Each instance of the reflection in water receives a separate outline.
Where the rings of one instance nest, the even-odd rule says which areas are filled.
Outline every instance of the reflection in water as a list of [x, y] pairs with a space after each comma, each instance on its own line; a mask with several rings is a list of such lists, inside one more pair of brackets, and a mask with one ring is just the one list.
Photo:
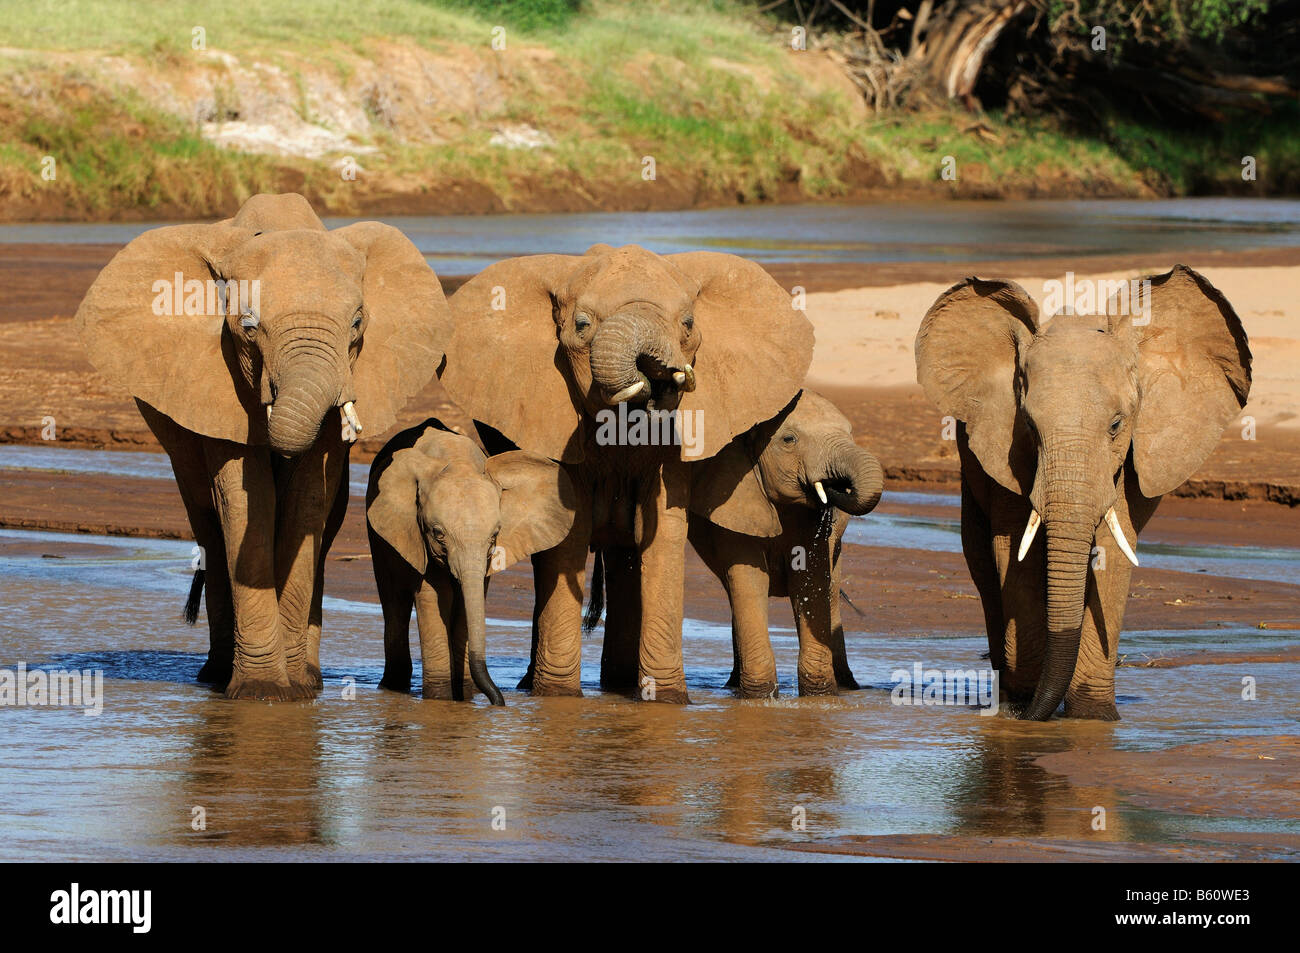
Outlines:
[[[189, 549], [183, 542], [77, 537], [67, 559], [42, 560], [30, 534], [0, 534], [0, 576], [6, 611], [0, 615], [0, 668], [25, 662], [105, 670], [105, 705], [98, 718], [58, 709], [0, 709], [0, 857], [140, 859], [361, 857], [591, 859], [816, 859], [773, 849], [851, 835], [896, 834], [1155, 841], [1207, 829], [1177, 815], [1132, 808], [1120, 790], [1076, 786], [1034, 764], [1037, 756], [1054, 751], [1163, 747], [1245, 732], [1294, 733], [1296, 665], [1253, 665], [1250, 671], [1271, 689], [1249, 706], [1240, 703], [1240, 671], [1231, 665], [1119, 670], [1122, 722], [1024, 724], [962, 708], [894, 707], [888, 687], [892, 670], [912, 665], [971, 668], [984, 646], [978, 638], [906, 638], [850, 631], [850, 661], [867, 689], [834, 699], [735, 700], [721, 688], [732, 663], [726, 627], [689, 623], [685, 645], [692, 707], [652, 706], [592, 690], [582, 699], [535, 699], [507, 691], [508, 707], [432, 702], [379, 690], [381, 623], [373, 607], [332, 600], [327, 607], [326, 690], [315, 703], [277, 706], [228, 702], [193, 681], [208, 635], [179, 624], [176, 605], [187, 581]], [[522, 670], [530, 636], [525, 623], [492, 625], [492, 656]], [[1134, 650], [1156, 644], [1186, 648], [1225, 636], [1215, 633], [1131, 633]], [[781, 672], [795, 670], [797, 640], [785, 633], [773, 640]], [[1235, 647], [1280, 646], [1287, 635], [1241, 631]], [[596, 678], [600, 640], [584, 645], [586, 671]], [[1222, 821], [1235, 830], [1265, 830], [1272, 821]], [[1093, 808], [1106, 808], [1106, 831], [1092, 831]], [[196, 806], [205, 809], [206, 831], [191, 829]]]

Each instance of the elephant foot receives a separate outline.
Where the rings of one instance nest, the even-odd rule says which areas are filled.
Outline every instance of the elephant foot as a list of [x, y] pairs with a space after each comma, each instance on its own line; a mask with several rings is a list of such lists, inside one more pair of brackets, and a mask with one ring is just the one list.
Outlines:
[[680, 682], [673, 684], [654, 683], [649, 677], [643, 677], [641, 685], [637, 690], [634, 697], [643, 701], [677, 705], [686, 705], [690, 704], [689, 696], [684, 684]]
[[378, 687], [396, 692], [410, 694], [412, 669], [408, 666], [403, 669], [391, 669], [386, 667]]
[[307, 684], [316, 692], [323, 690], [324, 686], [322, 672], [318, 666], [308, 663], [306, 671], [307, 677]]
[[1064, 716], [1068, 718], [1107, 721], [1119, 721], [1120, 717], [1115, 704], [1113, 700], [1105, 701], [1094, 699], [1073, 702], [1067, 698], [1065, 707]]
[[427, 700], [463, 700], [463, 693], [456, 691], [450, 681], [426, 681], [422, 682], [421, 696]]
[[207, 684], [226, 686], [233, 676], [233, 660], [217, 660], [210, 657], [204, 664], [196, 675], [196, 681]]
[[776, 681], [753, 683], [747, 683], [742, 679], [737, 687], [737, 695], [743, 699], [772, 699], [778, 697], [778, 686]]
[[315, 698], [315, 690], [303, 684], [283, 684], [275, 681], [256, 679], [245, 679], [236, 674], [226, 688], [225, 697], [231, 699], [267, 701], [296, 701], [309, 700]]
[[846, 667], [840, 668], [837, 667], [834, 674], [838, 688], [842, 691], [848, 691], [859, 690], [861, 687], [854, 676], [850, 669]]
[[626, 693], [635, 689], [637, 682], [636, 672], [616, 671], [607, 671], [602, 669], [600, 680], [601, 691]]
[[738, 671], [734, 666], [724, 686], [727, 688], [735, 689], [740, 687], [740, 679]]
[[532, 697], [582, 697], [583, 693], [577, 679], [560, 681], [549, 679], [539, 675], [535, 675], [532, 682], [531, 691]]
[[802, 697], [833, 696], [838, 694], [836, 682], [833, 676], [829, 678], [812, 678], [801, 674], [798, 679], [798, 694]]
[[522, 691], [531, 691], [533, 686], [534, 678], [534, 674], [530, 666], [529, 669], [516, 685], [516, 689]]

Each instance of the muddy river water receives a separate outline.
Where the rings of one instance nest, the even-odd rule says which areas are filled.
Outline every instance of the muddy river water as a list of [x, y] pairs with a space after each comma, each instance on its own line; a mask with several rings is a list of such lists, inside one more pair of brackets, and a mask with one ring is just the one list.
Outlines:
[[[192, 680], [206, 647], [206, 628], [178, 622], [192, 557], [189, 542], [0, 530], [0, 669], [102, 670], [102, 711], [90, 717], [75, 707], [0, 707], [0, 858], [188, 859], [253, 857], [719, 859], [845, 859], [860, 855], [959, 858], [977, 845], [997, 856], [1152, 856], [1294, 858], [1300, 854], [1300, 813], [1293, 809], [1252, 810], [1249, 789], [1235, 808], [1190, 798], [1185, 806], [1131, 793], [1142, 785], [1046, 769], [1040, 756], [1169, 752], [1232, 738], [1278, 739], [1297, 733], [1300, 664], [1269, 658], [1297, 643], [1297, 632], [1230, 629], [1124, 632], [1121, 648], [1130, 655], [1177, 656], [1224, 649], [1262, 654], [1261, 662], [1118, 669], [1119, 723], [1021, 723], [965, 705], [894, 705], [895, 671], [983, 669], [984, 639], [963, 635], [900, 636], [871, 630], [870, 618], [846, 616], [851, 663], [864, 689], [833, 699], [736, 700], [723, 688], [730, 666], [729, 630], [720, 624], [689, 619], [685, 639], [691, 707], [648, 705], [598, 691], [599, 633], [584, 644], [584, 699], [536, 699], [508, 690], [507, 708], [425, 701], [377, 689], [383, 663], [379, 606], [332, 596], [326, 600], [325, 690], [317, 702], [280, 706], [229, 702]], [[924, 501], [952, 518], [879, 515], [853, 523], [848, 542], [907, 549], [957, 546], [955, 499], [926, 493]], [[155, 455], [0, 447], [2, 467], [85, 469], [167, 479], [166, 459]], [[1297, 578], [1298, 551], [1206, 547], [1185, 570], [1290, 581]], [[492, 671], [501, 686], [513, 686], [526, 666], [529, 632], [524, 619], [492, 618], [488, 629]], [[772, 633], [781, 673], [793, 672], [797, 645], [782, 613]], [[1255, 700], [1242, 700], [1243, 674], [1260, 686]], [[1257, 765], [1280, 756], [1261, 751]]]

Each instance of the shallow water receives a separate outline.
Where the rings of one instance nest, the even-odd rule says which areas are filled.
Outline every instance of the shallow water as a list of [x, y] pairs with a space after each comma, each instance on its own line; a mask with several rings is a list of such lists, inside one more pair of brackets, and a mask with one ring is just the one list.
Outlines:
[[[178, 612], [188, 583], [190, 547], [184, 542], [0, 531], [0, 668], [26, 664], [104, 671], [104, 711], [94, 718], [71, 709], [0, 708], [0, 860], [249, 857], [724, 859], [813, 859], [772, 849], [847, 834], [918, 833], [1176, 842], [1199, 830], [1300, 832], [1297, 822], [1228, 818], [1211, 821], [1134, 806], [1110, 788], [1080, 788], [1032, 764], [1038, 754], [1075, 748], [1153, 748], [1247, 734], [1295, 733], [1298, 665], [1250, 665], [1262, 688], [1257, 702], [1240, 702], [1240, 666], [1118, 670], [1121, 723], [1019, 723], [961, 707], [900, 707], [890, 703], [895, 668], [981, 668], [982, 638], [904, 638], [867, 631], [849, 632], [850, 661], [866, 689], [833, 699], [788, 698], [797, 645], [788, 628], [772, 633], [786, 697], [770, 702], [735, 701], [722, 687], [731, 662], [727, 627], [688, 621], [685, 648], [692, 707], [652, 706], [597, 691], [599, 638], [585, 642], [583, 699], [535, 699], [507, 690], [507, 708], [419, 700], [377, 689], [383, 662], [378, 606], [332, 598], [326, 604], [325, 691], [316, 702], [281, 706], [229, 702], [191, 680], [202, 661], [207, 632], [181, 625]], [[1202, 632], [1125, 632], [1125, 652], [1217, 647], [1275, 649], [1294, 643], [1295, 633], [1217, 630]], [[525, 667], [529, 632], [524, 622], [493, 619], [488, 629], [492, 671], [499, 684], [512, 686]], [[1089, 830], [1092, 806], [1103, 805], [1114, 819], [1102, 835]], [[206, 831], [190, 827], [197, 807], [206, 811]], [[806, 812], [807, 831], [791, 830], [799, 808]], [[505, 818], [505, 830], [492, 829], [494, 810]]]
[[[473, 274], [501, 258], [544, 252], [580, 254], [594, 243], [637, 243], [661, 254], [703, 249], [736, 253], [763, 262], [862, 262], [963, 261], [1078, 254], [1228, 250], [1300, 245], [1300, 201], [1283, 199], [1189, 198], [1153, 200], [928, 201], [849, 205], [762, 206], [691, 211], [384, 218], [407, 234], [440, 274]], [[124, 243], [160, 223], [133, 224], [50, 224], [0, 225], [0, 242]], [[326, 219], [331, 228], [357, 219]]]

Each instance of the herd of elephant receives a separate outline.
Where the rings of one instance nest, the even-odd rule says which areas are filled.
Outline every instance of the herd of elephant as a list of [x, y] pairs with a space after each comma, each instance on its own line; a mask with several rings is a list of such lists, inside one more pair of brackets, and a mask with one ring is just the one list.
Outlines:
[[[730, 602], [735, 666], [730, 684], [743, 697], [772, 697], [779, 683], [768, 633], [769, 596], [788, 596], [796, 616], [799, 694], [822, 695], [857, 688], [846, 659], [840, 614], [841, 540], [850, 517], [870, 512], [882, 496], [883, 470], [830, 401], [802, 387], [813, 356], [814, 328], [788, 292], [755, 263], [724, 253], [657, 254], [635, 246], [513, 258], [490, 266], [448, 297], [421, 253], [398, 229], [373, 221], [327, 230], [301, 195], [255, 195], [225, 222], [155, 228], [134, 239], [100, 272], [75, 321], [95, 368], [129, 392], [170, 459], [196, 541], [206, 556], [186, 609], [192, 622], [204, 599], [212, 645], [198, 678], [224, 687], [227, 698], [310, 699], [321, 689], [320, 640], [325, 557], [347, 511], [349, 447], [358, 434], [388, 431], [406, 401], [434, 378], [475, 424], [477, 440], [431, 419], [396, 434], [372, 462], [366, 500], [370, 549], [384, 617], [385, 688], [411, 691], [410, 616], [416, 613], [425, 698], [504, 700], [487, 669], [485, 606], [489, 576], [530, 557], [535, 588], [532, 659], [520, 687], [539, 695], [579, 695], [587, 556], [596, 553], [586, 629], [607, 605], [600, 686], [655, 701], [688, 702], [682, 647], [685, 548], [688, 541], [723, 584]], [[1144, 314], [1061, 315], [1041, 322], [1037, 304], [1014, 282], [967, 278], [943, 293], [925, 315], [916, 339], [917, 379], [942, 416], [952, 418], [961, 469], [961, 537], [1005, 699], [1021, 716], [1115, 719], [1115, 658], [1137, 539], [1160, 499], [1194, 472], [1248, 399], [1251, 357], [1245, 333], [1230, 304], [1199, 274], [1181, 265], [1150, 280]], [[665, 440], [644, 439], [666, 419]]]

